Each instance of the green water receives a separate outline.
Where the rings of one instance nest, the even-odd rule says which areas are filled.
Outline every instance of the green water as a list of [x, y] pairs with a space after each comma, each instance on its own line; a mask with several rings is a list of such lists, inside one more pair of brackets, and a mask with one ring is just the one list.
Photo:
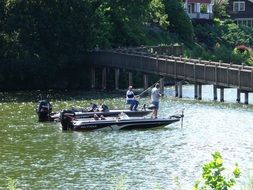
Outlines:
[[[161, 129], [151, 130], [117, 131], [107, 132], [63, 132], [59, 123], [38, 123], [35, 109], [41, 93], [38, 91], [30, 93], [0, 93], [0, 189], [6, 189], [7, 177], [17, 180], [17, 188], [28, 189], [111, 189], [123, 181], [125, 187], [130, 190], [143, 189], [155, 189], [159, 187], [167, 190], [178, 189], [177, 177], [183, 189], [191, 189], [196, 179], [201, 178], [201, 165], [211, 159], [211, 153], [217, 150], [221, 152], [226, 167], [230, 169], [237, 161], [242, 171], [243, 177], [253, 174], [253, 149], [252, 144], [253, 128], [252, 105], [247, 106], [230, 103], [221, 104], [208, 101], [194, 101], [187, 98], [182, 100], [175, 99], [171, 95], [171, 89], [166, 90], [167, 95], [161, 101], [159, 116], [164, 117], [178, 110], [185, 109], [184, 125], [181, 129], [180, 122]], [[49, 92], [42, 95], [45, 99], [47, 95], [53, 105], [53, 110], [56, 111], [74, 106], [79, 107], [87, 107], [90, 102], [107, 104], [111, 108], [125, 108], [124, 93], [100, 92], [67, 92], [61, 93]], [[141, 104], [149, 102], [149, 96], [140, 100]], [[237, 186], [241, 187], [244, 183], [243, 178]], [[191, 94], [185, 91], [185, 95]]]

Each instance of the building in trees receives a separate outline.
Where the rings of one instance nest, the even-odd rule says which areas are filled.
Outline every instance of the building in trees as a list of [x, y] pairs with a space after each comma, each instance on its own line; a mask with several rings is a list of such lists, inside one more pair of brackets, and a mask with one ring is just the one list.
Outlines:
[[228, 13], [230, 15], [231, 19], [233, 19], [237, 24], [244, 25], [251, 27], [253, 27], [253, 0], [239, 0], [241, 1], [235, 0], [229, 0]]
[[193, 19], [209, 19], [207, 20], [213, 19], [213, 10], [214, 0], [184, 0], [184, 6], [185, 10], [190, 18]]

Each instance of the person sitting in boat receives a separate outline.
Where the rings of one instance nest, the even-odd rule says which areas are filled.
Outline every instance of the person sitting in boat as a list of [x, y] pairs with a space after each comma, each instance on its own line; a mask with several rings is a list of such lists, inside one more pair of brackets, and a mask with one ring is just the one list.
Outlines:
[[103, 112], [109, 112], [109, 109], [107, 105], [103, 104], [98, 108], [98, 111]]
[[87, 111], [90, 112], [94, 112], [98, 111], [98, 106], [96, 104], [92, 103], [90, 103], [90, 107], [87, 108]]
[[130, 85], [126, 94], [126, 100], [127, 104], [130, 104], [130, 110], [134, 110], [136, 111], [138, 107], [139, 103], [135, 98], [134, 92], [133, 91], [133, 87], [131, 86]]

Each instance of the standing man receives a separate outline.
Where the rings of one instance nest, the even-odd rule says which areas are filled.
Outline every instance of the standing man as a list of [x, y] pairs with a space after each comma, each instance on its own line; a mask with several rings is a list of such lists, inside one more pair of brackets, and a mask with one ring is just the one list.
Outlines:
[[134, 91], [133, 93], [132, 86], [129, 86], [128, 90], [126, 94], [126, 100], [127, 104], [130, 104], [130, 110], [134, 110], [137, 111], [137, 106], [138, 108], [139, 103], [135, 98]]
[[159, 100], [162, 95], [160, 92], [160, 87], [159, 83], [156, 83], [154, 88], [152, 88], [151, 93], [151, 102], [154, 106], [152, 114], [152, 118], [154, 119], [158, 118], [157, 117], [159, 106]]

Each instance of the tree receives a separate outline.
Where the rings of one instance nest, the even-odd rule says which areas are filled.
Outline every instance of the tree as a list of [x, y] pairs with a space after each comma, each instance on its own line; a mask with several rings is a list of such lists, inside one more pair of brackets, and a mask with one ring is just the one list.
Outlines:
[[224, 19], [229, 17], [228, 13], [227, 15], [228, 0], [214, 0], [214, 4], [213, 8], [214, 12], [213, 10], [214, 16], [215, 18]]
[[168, 0], [164, 1], [166, 9], [166, 13], [168, 14], [168, 19], [170, 24], [168, 28], [169, 31], [176, 33], [186, 42], [191, 43], [193, 40], [194, 33], [193, 32], [193, 27], [191, 22], [184, 9], [181, 1], [175, 0]]
[[151, 0], [149, 7], [150, 11], [150, 22], [152, 22], [159, 25], [160, 26], [164, 29], [165, 29], [169, 26], [168, 15], [167, 13], [166, 15], [165, 5], [163, 1], [164, 0]]

